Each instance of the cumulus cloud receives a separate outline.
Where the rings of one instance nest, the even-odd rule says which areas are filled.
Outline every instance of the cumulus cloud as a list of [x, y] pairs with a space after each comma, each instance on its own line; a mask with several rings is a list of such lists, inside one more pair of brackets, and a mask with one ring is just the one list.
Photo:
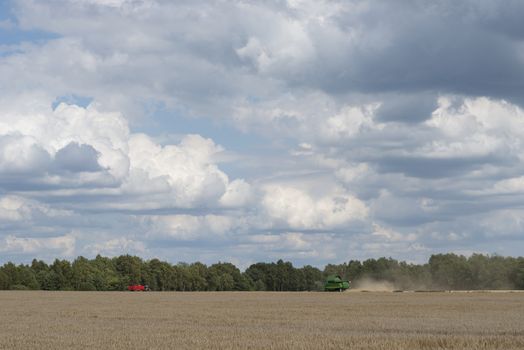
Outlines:
[[380, 224], [373, 223], [373, 229], [372, 236], [380, 238], [385, 241], [412, 241], [416, 240], [417, 236], [413, 233], [407, 234], [403, 234], [395, 231], [389, 228], [384, 227], [379, 225]]
[[[180, 206], [191, 206], [195, 204], [207, 202], [214, 203], [225, 193], [229, 182], [227, 175], [218, 169], [212, 158], [217, 153], [223, 150], [210, 139], [205, 139], [198, 135], [189, 135], [184, 137], [178, 146], [170, 145], [163, 147], [155, 143], [146, 135], [140, 134], [131, 136], [129, 143], [130, 170], [144, 171], [152, 179], [162, 178], [166, 180], [172, 191], [174, 203]], [[128, 186], [125, 190], [135, 190]], [[144, 189], [146, 184], [140, 184]]]
[[164, 237], [173, 238], [179, 240], [191, 240], [203, 238], [213, 238], [217, 236], [223, 236], [233, 231], [238, 223], [228, 216], [207, 214], [203, 216], [185, 215], [149, 216], [144, 218], [144, 222], [145, 226], [148, 231], [147, 236], [152, 237]]
[[254, 250], [267, 254], [274, 259], [280, 259], [283, 255], [288, 258], [305, 260], [322, 258], [331, 259], [335, 258], [339, 251], [336, 247], [337, 243], [332, 235], [328, 234], [306, 234], [299, 232], [285, 232], [278, 234], [259, 234], [251, 236], [247, 241], [240, 245], [239, 249], [248, 251], [252, 251], [252, 254], [257, 254]]
[[[215, 163], [214, 156], [223, 150], [210, 139], [196, 135], [186, 135], [178, 145], [160, 145], [147, 135], [131, 133], [126, 120], [118, 113], [101, 112], [93, 105], [83, 108], [78, 106], [61, 103], [53, 110], [49, 107], [19, 114], [8, 107], [3, 113], [5, 117], [0, 120], [0, 135], [2, 142], [0, 164], [2, 168], [0, 178], [16, 172], [31, 178], [31, 183], [36, 181], [67, 189], [69, 181], [75, 182], [68, 187], [92, 187], [97, 181], [99, 187], [122, 188], [117, 193], [134, 194], [163, 192], [167, 199], [157, 206], [184, 207], [199, 205], [216, 206], [223, 195], [225, 202], [242, 201], [249, 186], [240, 180], [230, 185], [228, 177]], [[116, 194], [109, 189], [107, 194]]]
[[125, 254], [133, 254], [141, 256], [146, 253], [147, 249], [144, 243], [142, 242], [126, 238], [127, 237], [121, 237], [86, 245], [83, 249], [91, 254], [100, 254], [106, 256], [115, 256]]
[[5, 237], [2, 244], [0, 244], [0, 251], [12, 253], [33, 254], [41, 254], [42, 252], [54, 254], [61, 256], [73, 257], [75, 250], [75, 239], [73, 235], [68, 235], [45, 238], [38, 238], [18, 237], [10, 235]]
[[425, 123], [439, 130], [444, 136], [440, 142], [436, 140], [422, 149], [429, 156], [440, 156], [445, 157], [456, 156], [480, 156], [498, 152], [507, 152], [516, 153], [522, 146], [520, 140], [524, 134], [524, 121], [522, 117], [524, 113], [520, 108], [505, 101], [494, 101], [487, 98], [466, 99], [458, 108], [454, 108], [451, 100], [447, 98], [441, 98], [439, 102], [439, 108], [433, 112], [433, 117]]
[[[116, 180], [120, 180], [126, 176], [128, 172], [127, 142], [129, 131], [126, 121], [117, 113], [101, 113], [93, 106], [83, 108], [73, 105], [61, 104], [52, 111], [50, 103], [46, 105], [40, 101], [36, 104], [30, 99], [38, 99], [38, 96], [18, 97], [18, 103], [24, 104], [28, 100], [33, 102], [33, 108], [24, 108], [20, 111], [16, 106], [1, 102], [0, 112], [2, 116], [0, 123], [0, 135], [5, 139], [12, 141], [2, 149], [6, 165], [13, 166], [28, 175], [32, 173], [52, 173], [54, 168], [77, 171], [89, 171], [104, 170]], [[43, 182], [51, 179], [42, 176]], [[18, 166], [16, 162], [23, 164]]]
[[365, 163], [360, 163], [355, 165], [353, 164], [349, 164], [345, 166], [339, 167], [338, 168], [335, 173], [336, 177], [340, 179], [343, 182], [350, 183], [356, 180], [361, 179], [365, 176], [369, 174], [370, 170], [368, 165]]
[[513, 237], [520, 238], [524, 228], [524, 211], [518, 207], [514, 209], [500, 209], [494, 211], [480, 220], [480, 226], [487, 236], [495, 237], [499, 238], [504, 237]]
[[227, 188], [225, 192], [220, 199], [219, 202], [222, 206], [227, 207], [240, 207], [244, 206], [249, 205], [252, 200], [253, 196], [251, 186], [247, 182], [242, 179], [236, 179], [228, 184]]
[[55, 160], [58, 166], [65, 171], [80, 172], [95, 172], [101, 170], [100, 166], [98, 163], [98, 153], [92, 146], [86, 145], [82, 145], [72, 142], [63, 148], [57, 151], [55, 155]]
[[0, 140], [0, 145], [2, 152], [0, 160], [0, 166], [4, 173], [8, 173], [12, 174], [32, 172], [39, 173], [49, 165], [50, 161], [50, 156], [45, 150], [35, 143], [35, 141], [30, 137], [20, 137], [7, 135], [3, 135]]
[[350, 194], [342, 193], [327, 195], [322, 195], [316, 198], [303, 190], [287, 186], [275, 185], [271, 185], [266, 187], [264, 196], [262, 200], [263, 207], [276, 226], [283, 223], [294, 229], [330, 229], [346, 225], [353, 221], [366, 219], [368, 213], [368, 209], [365, 204]]
[[524, 191], [524, 176], [510, 178], [498, 181], [494, 184], [493, 189], [488, 189], [484, 192], [492, 193], [507, 194], [511, 194], [520, 193]]
[[323, 137], [330, 142], [336, 142], [337, 140], [350, 138], [358, 134], [363, 133], [369, 128], [380, 128], [384, 126], [373, 122], [371, 117], [373, 108], [372, 106], [366, 106], [364, 109], [352, 107], [345, 107], [340, 113], [328, 118], [326, 122]]
[[37, 217], [44, 216], [50, 218], [55, 218], [66, 217], [72, 215], [71, 211], [56, 209], [46, 204], [30, 199], [14, 195], [0, 196], [0, 220], [4, 221], [29, 221]]

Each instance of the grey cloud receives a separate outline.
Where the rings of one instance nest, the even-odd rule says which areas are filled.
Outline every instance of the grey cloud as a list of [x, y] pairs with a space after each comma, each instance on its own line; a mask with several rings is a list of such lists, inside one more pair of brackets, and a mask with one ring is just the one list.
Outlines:
[[[522, 60], [517, 51], [518, 41], [499, 35], [495, 29], [485, 25], [481, 27], [476, 16], [477, 8], [489, 3], [495, 8], [494, 14], [499, 22], [504, 22], [504, 17], [507, 13], [496, 10], [505, 6], [502, 2], [477, 2], [464, 6], [460, 2], [438, 1], [430, 6], [426, 3], [418, 2], [391, 3], [379, 2], [369, 6], [365, 12], [354, 15], [347, 13], [341, 14], [338, 18], [340, 25], [348, 29], [358, 28], [362, 31], [361, 45], [350, 46], [346, 54], [347, 59], [344, 66], [338, 68], [335, 72], [348, 72], [338, 76], [327, 76], [320, 86], [329, 91], [355, 90], [371, 93], [387, 91], [399, 91], [414, 92], [425, 90], [472, 95], [485, 95], [516, 99], [520, 97], [516, 91], [524, 86], [524, 72]], [[522, 2], [518, 7], [519, 12], [524, 11]]]
[[379, 171], [386, 172], [399, 172], [411, 176], [422, 178], [448, 178], [463, 175], [466, 173], [479, 168], [485, 163], [494, 164], [502, 161], [494, 156], [474, 157], [450, 157], [446, 158], [428, 157], [406, 157], [392, 156], [383, 158], [377, 163]]
[[478, 22], [480, 26], [489, 30], [493, 30], [514, 39], [524, 39], [524, 29], [522, 25], [522, 19], [524, 15], [524, 7], [521, 1], [517, 0], [511, 0], [502, 2], [490, 1], [477, 1], [471, 0], [467, 2], [472, 13], [470, 19]]
[[55, 159], [56, 164], [59, 169], [71, 172], [96, 172], [102, 170], [98, 162], [99, 153], [90, 145], [80, 144], [72, 142], [56, 152]]
[[[47, 151], [37, 144], [28, 144], [23, 142], [26, 138], [19, 135], [5, 135], [0, 137], [0, 187], [7, 191], [41, 191], [70, 188], [88, 187], [113, 187], [117, 185], [116, 181], [97, 163], [98, 153], [91, 145], [80, 145], [73, 142], [58, 151], [53, 158]], [[81, 181], [75, 177], [77, 172], [83, 172], [100, 173], [95, 177]], [[55, 175], [61, 177], [59, 182], [52, 180]]]
[[437, 107], [437, 96], [434, 94], [428, 93], [426, 94], [407, 94], [403, 95], [395, 94], [387, 95], [382, 98], [382, 103], [376, 114], [377, 121], [383, 121], [420, 122], [430, 118], [431, 114]]
[[[148, 7], [130, 3], [118, 8], [87, 7], [68, 2], [53, 6], [30, 1], [19, 2], [19, 19], [23, 25], [58, 32], [65, 36], [82, 39], [71, 44], [78, 50], [78, 62], [56, 74], [60, 79], [76, 78], [67, 82], [67, 87], [111, 104], [122, 98], [127, 105], [138, 97], [143, 100], [160, 100], [195, 115], [227, 117], [231, 112], [231, 101], [248, 96], [269, 96], [297, 88], [320, 89], [335, 96], [350, 92], [373, 96], [379, 93], [404, 93], [406, 101], [421, 92], [493, 96], [523, 103], [520, 92], [524, 87], [524, 68], [517, 38], [522, 31], [517, 25], [518, 14], [524, 12], [524, 5], [520, 2], [476, 1], [467, 2], [439, 1], [430, 4], [414, 1], [395, 3], [381, 1], [364, 4], [358, 1], [319, 2], [314, 10], [296, 9], [281, 1], [242, 3], [235, 2], [208, 4], [203, 3], [167, 2]], [[383, 117], [389, 120], [424, 118], [404, 113], [398, 103], [385, 101]], [[241, 58], [237, 52], [252, 39], [258, 40], [259, 46], [250, 58]], [[99, 86], [107, 86], [110, 90], [126, 92], [109, 100]], [[427, 112], [430, 101], [418, 102], [422, 112]], [[266, 67], [260, 67], [256, 60], [264, 57]], [[74, 74], [73, 68], [83, 70], [81, 77]], [[275, 81], [282, 84], [275, 90]], [[65, 16], [76, 21], [64, 21]]]

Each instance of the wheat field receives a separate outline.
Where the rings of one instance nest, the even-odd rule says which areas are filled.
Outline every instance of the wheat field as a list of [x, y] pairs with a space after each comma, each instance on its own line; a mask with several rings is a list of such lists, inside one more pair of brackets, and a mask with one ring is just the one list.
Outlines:
[[6, 292], [0, 292], [0, 349], [423, 349], [524, 349], [524, 293], [333, 293], [209, 292], [179, 293], [85, 292]]

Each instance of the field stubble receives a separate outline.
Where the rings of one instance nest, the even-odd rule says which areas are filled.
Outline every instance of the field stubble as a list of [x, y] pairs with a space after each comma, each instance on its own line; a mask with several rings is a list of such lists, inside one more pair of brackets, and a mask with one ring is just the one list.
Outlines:
[[259, 292], [132, 293], [120, 292], [0, 292], [0, 349], [70, 348], [131, 349], [398, 349], [524, 349], [524, 293], [281, 293]]

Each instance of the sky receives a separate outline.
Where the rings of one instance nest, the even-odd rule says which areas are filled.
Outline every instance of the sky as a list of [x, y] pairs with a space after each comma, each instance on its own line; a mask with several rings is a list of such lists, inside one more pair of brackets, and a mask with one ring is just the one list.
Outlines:
[[160, 0], [0, 0], [0, 262], [62, 259], [129, 254], [175, 262], [231, 262], [243, 268], [260, 261], [288, 260], [299, 266], [309, 264], [316, 266], [384, 256], [419, 263], [436, 253], [522, 255], [524, 248], [524, 2], [517, 0], [358, 1], [354, 0], [176, 1]]

